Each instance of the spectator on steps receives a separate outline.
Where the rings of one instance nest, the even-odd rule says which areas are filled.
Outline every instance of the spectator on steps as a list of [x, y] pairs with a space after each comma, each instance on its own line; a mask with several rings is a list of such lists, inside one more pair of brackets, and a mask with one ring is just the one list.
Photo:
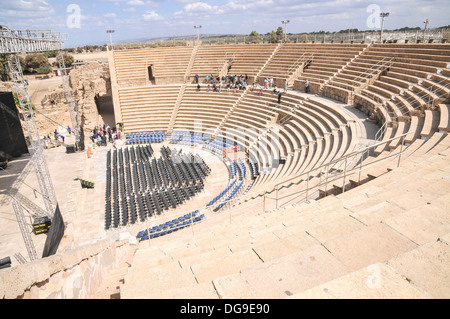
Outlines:
[[309, 82], [307, 79], [305, 82], [305, 93], [308, 93], [309, 91]]

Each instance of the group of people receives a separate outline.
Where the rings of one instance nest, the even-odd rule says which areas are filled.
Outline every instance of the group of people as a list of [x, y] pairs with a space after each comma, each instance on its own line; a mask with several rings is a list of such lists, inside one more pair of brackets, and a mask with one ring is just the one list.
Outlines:
[[[205, 76], [205, 81], [207, 84], [206, 91], [221, 92], [222, 90], [222, 86], [226, 86], [226, 90], [235, 92], [239, 90], [244, 89], [248, 86], [248, 78], [247, 73], [244, 77], [243, 75], [239, 76], [235, 75], [233, 76], [229, 75], [227, 76], [223, 75], [222, 77], [219, 76], [215, 77], [211, 74]], [[263, 95], [264, 90], [273, 89], [271, 92], [278, 95], [278, 104], [282, 103], [281, 102], [282, 93], [275, 83], [273, 77], [269, 77], [264, 79], [263, 85], [260, 86], [259, 97]], [[197, 91], [201, 91], [201, 87], [199, 81], [199, 77], [197, 73], [194, 78], [197, 85]], [[305, 93], [309, 93], [309, 82], [307, 79], [305, 82]], [[287, 79], [284, 82], [284, 92], [287, 92], [288, 86], [289, 85]], [[251, 90], [253, 91], [257, 89], [256, 83], [253, 83]]]
[[[234, 76], [230, 75], [226, 76], [224, 74], [222, 77], [218, 76], [214, 77], [211, 73], [211, 75], [205, 75], [205, 81], [207, 85], [206, 90], [208, 92], [212, 91], [215, 92], [221, 92], [223, 86], [228, 92], [231, 91], [236, 92], [240, 90], [244, 90], [248, 85], [248, 74], [239, 76], [235, 75]], [[201, 91], [201, 87], [198, 79], [198, 75], [195, 75], [195, 81], [197, 84], [197, 91]]]
[[115, 140], [121, 138], [121, 132], [119, 128], [117, 131], [116, 127], [112, 127], [112, 128], [108, 125], [104, 124], [103, 126], [96, 126], [92, 132], [91, 130], [90, 137], [93, 143], [97, 144], [99, 146], [107, 146], [107, 142], [115, 143], [114, 142]]
[[[44, 146], [46, 149], [49, 148], [51, 142], [52, 143], [58, 144], [59, 141], [62, 141], [63, 145], [65, 140], [65, 135], [63, 134], [64, 128], [59, 130], [58, 132], [58, 128], [56, 128], [52, 133], [48, 133], [47, 135], [43, 137]], [[71, 135], [72, 131], [69, 125], [68, 127], [67, 125], [66, 130], [69, 135]], [[51, 137], [53, 134], [53, 138], [54, 140], [53, 142]]]

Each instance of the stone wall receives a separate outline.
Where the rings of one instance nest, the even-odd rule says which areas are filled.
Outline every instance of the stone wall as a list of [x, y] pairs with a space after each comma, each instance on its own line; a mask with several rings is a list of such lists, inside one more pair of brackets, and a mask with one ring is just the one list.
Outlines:
[[67, 251], [10, 268], [0, 269], [0, 299], [79, 299], [92, 298], [96, 293], [100, 285], [110, 271], [118, 266], [120, 260], [126, 253], [130, 247], [129, 240], [120, 241], [104, 240], [104, 241]]
[[[72, 99], [78, 102], [78, 109], [81, 119], [81, 124], [88, 128], [92, 128], [97, 125], [98, 113], [96, 102], [96, 97], [111, 95], [111, 90], [109, 68], [108, 64], [101, 64], [97, 62], [91, 62], [78, 67], [70, 72], [69, 79], [69, 83], [71, 90]], [[44, 123], [49, 123], [49, 118], [45, 116], [39, 116], [39, 113], [45, 110], [50, 114], [50, 118], [58, 122], [71, 123], [70, 116], [67, 107], [67, 101], [64, 89], [61, 86], [48, 94], [42, 99], [40, 105], [36, 105], [38, 112], [36, 119], [40, 130], [42, 129], [45, 131], [54, 129], [55, 123], [51, 123], [51, 126], [46, 130]], [[48, 111], [53, 109], [53, 114]]]
[[[320, 90], [323, 84], [321, 84], [309, 81], [309, 93], [315, 94], [319, 93]], [[299, 90], [297, 91], [305, 92], [305, 80], [295, 80], [294, 84], [293, 85], [294, 89]]]

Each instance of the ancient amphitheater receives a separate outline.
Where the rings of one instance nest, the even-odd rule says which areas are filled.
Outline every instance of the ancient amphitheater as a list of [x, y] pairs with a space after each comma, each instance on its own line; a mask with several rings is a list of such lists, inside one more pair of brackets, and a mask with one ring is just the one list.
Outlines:
[[[282, 43], [273, 44], [189, 46], [110, 51], [108, 58], [115, 123], [123, 123], [123, 146], [94, 147], [91, 157], [84, 153], [66, 154], [62, 147], [45, 150], [48, 164], [66, 226], [65, 234], [56, 255], [0, 270], [0, 297], [7, 299], [21, 298], [164, 299], [222, 299], [393, 298], [444, 299], [450, 297], [450, 138], [450, 45], [443, 43], [384, 43]], [[221, 87], [220, 92], [208, 91], [205, 75], [217, 77], [248, 75], [249, 86], [237, 90]], [[13, 215], [9, 215], [12, 230], [7, 252], [23, 249]], [[280, 101], [271, 87], [260, 92], [265, 80], [270, 78], [282, 93]], [[81, 188], [76, 177], [95, 182], [95, 188]], [[41, 237], [36, 236], [36, 247], [42, 248]], [[175, 164], [174, 159], [196, 159]], [[199, 76], [200, 91], [195, 82], [195, 75]], [[306, 80], [310, 91], [305, 93]]]

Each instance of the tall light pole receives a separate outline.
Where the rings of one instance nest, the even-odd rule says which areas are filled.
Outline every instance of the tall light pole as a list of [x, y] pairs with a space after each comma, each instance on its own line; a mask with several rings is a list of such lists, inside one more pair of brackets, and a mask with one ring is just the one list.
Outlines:
[[280, 22], [283, 22], [281, 23], [285, 25], [285, 29], [284, 34], [285, 35], [284, 37], [284, 41], [286, 44], [286, 40], [287, 32], [286, 34], [287, 25], [290, 21], [291, 20], [286, 20], [285, 22], [284, 20]]
[[380, 16], [382, 19], [381, 31], [380, 36], [380, 43], [382, 43], [382, 37], [384, 25], [384, 18], [389, 16], [389, 12], [383, 12], [379, 14], [381, 15]]
[[427, 26], [430, 22], [429, 23], [428, 17], [424, 22], [425, 25], [423, 33], [423, 42], [425, 42], [425, 35], [427, 27]]
[[198, 37], [197, 38], [198, 43], [199, 41], [199, 29], [203, 27], [200, 25], [198, 26], [194, 26], [195, 29], [197, 29]]
[[113, 49], [112, 38], [112, 33], [116, 32], [114, 31], [116, 30], [106, 30], [106, 33], [109, 33], [110, 37], [110, 41], [111, 49]]

